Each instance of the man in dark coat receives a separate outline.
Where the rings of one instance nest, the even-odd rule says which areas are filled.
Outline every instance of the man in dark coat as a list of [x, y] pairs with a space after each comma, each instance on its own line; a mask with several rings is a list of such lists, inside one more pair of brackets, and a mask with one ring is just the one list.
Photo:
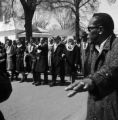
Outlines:
[[1, 44], [0, 46], [0, 67], [1, 71], [6, 72], [7, 72], [6, 67], [6, 57], [7, 57], [5, 49]]
[[52, 81], [50, 85], [50, 87], [55, 86], [56, 85], [56, 81], [57, 75], [59, 75], [61, 79], [61, 82], [59, 83], [64, 84], [65, 80], [64, 82], [64, 72], [65, 74], [64, 67], [64, 61], [63, 57], [64, 53], [63, 50], [64, 52], [65, 47], [63, 43], [61, 43], [61, 39], [58, 35], [57, 37], [54, 41], [54, 43], [52, 53], [52, 59], [51, 57], [52, 63], [52, 67], [51, 65], [52, 69]]
[[24, 82], [27, 78], [25, 74], [24, 60], [24, 55], [25, 49], [26, 49], [21, 40], [17, 40], [17, 44], [16, 55], [16, 68], [17, 74], [18, 76], [21, 72], [22, 76], [22, 77], [20, 81], [20, 82]]
[[113, 29], [114, 31], [114, 23], [112, 19], [108, 14], [104, 13], [95, 13], [89, 23], [88, 29], [89, 33], [88, 32], [88, 37], [91, 41], [91, 45], [89, 55], [86, 62], [86, 66], [88, 70], [88, 72], [86, 72], [87, 77], [82, 80], [80, 80], [73, 84], [67, 87], [66, 90], [68, 90], [72, 89], [74, 91], [68, 94], [71, 96], [78, 92], [88, 91], [88, 98], [87, 115], [86, 120], [118, 120], [118, 39], [114, 34]]
[[34, 81], [36, 81], [35, 85], [41, 85], [41, 73], [44, 73], [44, 80], [42, 84], [48, 84], [48, 77], [47, 73], [48, 67], [48, 49], [47, 38], [43, 38], [40, 40], [40, 44], [37, 48], [36, 62], [34, 70], [35, 72], [33, 78], [34, 76]]
[[66, 48], [64, 51], [65, 55], [65, 65], [64, 63], [65, 69], [65, 75], [69, 75], [70, 77], [70, 79], [72, 83], [75, 82], [75, 77], [79, 63], [78, 64], [79, 59], [78, 61], [79, 57], [79, 52], [80, 54], [79, 48], [75, 43], [73, 38], [68, 38], [67, 41], [66, 46], [65, 44]]

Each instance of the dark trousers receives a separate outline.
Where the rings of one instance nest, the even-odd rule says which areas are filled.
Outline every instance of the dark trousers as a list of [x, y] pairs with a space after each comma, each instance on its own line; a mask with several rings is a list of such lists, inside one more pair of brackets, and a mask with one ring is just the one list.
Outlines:
[[[33, 72], [33, 81], [36, 82], [41, 82], [41, 73], [39, 72]], [[48, 82], [48, 76], [47, 72], [44, 72], [44, 82]]]
[[41, 82], [41, 74], [38, 72], [33, 72], [33, 81], [36, 82]]
[[44, 73], [44, 82], [48, 82], [48, 75], [47, 71], [45, 72]]
[[[53, 73], [52, 76], [52, 82], [56, 83], [57, 75], [58, 74]], [[62, 83], [64, 82], [65, 76], [64, 74], [61, 74], [59, 75]]]

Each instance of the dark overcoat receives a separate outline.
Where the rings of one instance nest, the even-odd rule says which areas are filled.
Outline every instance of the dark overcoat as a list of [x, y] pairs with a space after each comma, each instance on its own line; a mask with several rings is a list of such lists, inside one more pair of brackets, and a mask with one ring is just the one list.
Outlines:
[[16, 71], [20, 72], [24, 72], [24, 56], [25, 46], [22, 45], [22, 46], [16, 48]]
[[88, 58], [87, 59], [86, 70], [88, 69], [88, 72], [89, 76], [87, 76], [93, 80], [94, 88], [93, 90], [89, 91], [88, 99], [88, 103], [87, 116], [86, 120], [118, 120], [118, 38], [115, 38], [115, 35], [112, 35], [106, 42], [103, 48], [103, 50], [101, 54], [98, 54], [98, 51], [91, 45], [90, 49], [90, 53]]
[[54, 50], [53, 48], [52, 53], [52, 58], [51, 56], [52, 63], [52, 67], [51, 65], [52, 70], [52, 74], [63, 75], [65, 73], [64, 66], [64, 60], [62, 54], [64, 54], [65, 45], [62, 43], [60, 43], [57, 47], [55, 51]]
[[39, 53], [37, 53], [36, 58], [35, 71], [36, 72], [44, 73], [45, 72], [48, 70], [48, 45], [46, 44], [42, 46], [39, 46], [38, 49], [42, 51]]
[[77, 71], [77, 66], [79, 63], [78, 62], [79, 60], [77, 59], [81, 59], [79, 57], [80, 53], [79, 48], [76, 44], [74, 48], [72, 51], [70, 51], [66, 49], [64, 50], [65, 56], [65, 64], [64, 62], [65, 70], [65, 74], [67, 75], [71, 75]]
[[[1, 71], [6, 72], [6, 60], [7, 54], [6, 56], [6, 52], [2, 47], [2, 51], [0, 53], [0, 69]], [[0, 47], [1, 47], [1, 46], [0, 45]]]

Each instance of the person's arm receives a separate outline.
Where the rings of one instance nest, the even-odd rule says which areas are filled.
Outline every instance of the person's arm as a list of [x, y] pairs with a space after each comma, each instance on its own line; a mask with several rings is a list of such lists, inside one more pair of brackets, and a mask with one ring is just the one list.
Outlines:
[[82, 80], [77, 81], [77, 83], [75, 84], [73, 84], [67, 87], [66, 90], [70, 90], [70, 89], [74, 90], [74, 93], [85, 91], [89, 91], [89, 93], [93, 95], [94, 98], [95, 96], [95, 99], [100, 99], [106, 96], [112, 92], [117, 88], [118, 88], [118, 81], [117, 83], [118, 79], [118, 43], [115, 43], [112, 48], [109, 52], [106, 57], [106, 62], [104, 66], [98, 71], [91, 75], [87, 78], [85, 78]]

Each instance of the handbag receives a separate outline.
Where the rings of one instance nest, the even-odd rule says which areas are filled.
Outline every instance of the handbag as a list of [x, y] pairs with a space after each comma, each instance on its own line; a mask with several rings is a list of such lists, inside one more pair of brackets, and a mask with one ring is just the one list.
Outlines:
[[0, 71], [0, 103], [8, 99], [10, 96], [12, 92], [12, 88], [11, 81], [10, 81], [8, 73], [5, 71]]

